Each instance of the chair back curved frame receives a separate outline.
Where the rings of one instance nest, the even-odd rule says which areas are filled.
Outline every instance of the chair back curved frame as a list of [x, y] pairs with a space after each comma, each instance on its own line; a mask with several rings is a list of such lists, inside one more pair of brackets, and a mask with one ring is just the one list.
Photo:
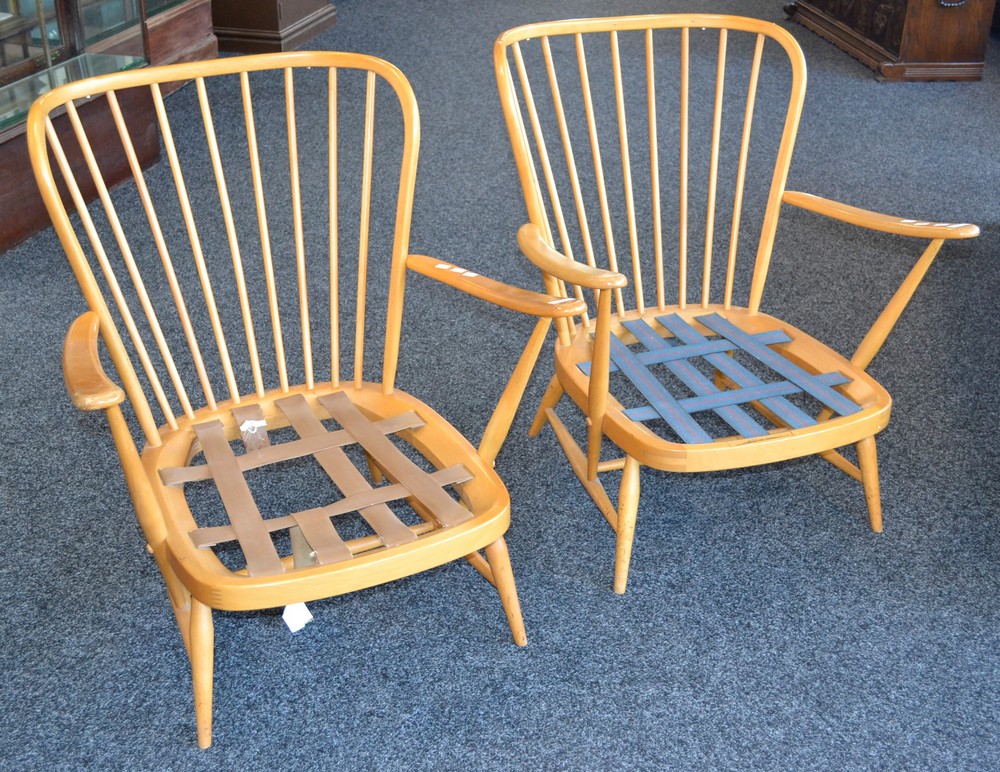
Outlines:
[[[354, 70], [366, 78], [367, 133], [374, 133], [374, 95], [377, 78], [389, 86], [398, 100], [403, 126], [390, 280], [393, 301], [386, 317], [382, 387], [387, 394], [393, 390], [398, 357], [404, 281], [419, 144], [419, 119], [415, 97], [404, 75], [388, 62], [360, 54], [336, 52], [291, 52], [279, 55], [258, 55], [135, 70], [69, 83], [38, 98], [28, 123], [28, 141], [41, 193], [89, 307], [101, 319], [101, 333], [149, 445], [161, 442], [152, 405], [158, 406], [170, 428], [176, 420], [169, 396], [178, 401], [189, 418], [195, 409], [181, 378], [170, 366], [176, 359], [159, 331], [156, 309], [148, 305], [144, 287], [138, 290], [142, 311], [153, 317], [150, 326], [157, 344], [164, 346], [163, 359], [170, 378], [157, 375], [143, 353], [138, 354], [149, 381], [144, 389], [82, 244], [69, 218], [74, 208], [83, 219], [84, 230], [99, 261], [117, 244], [128, 264], [136, 260], [110, 192], [104, 184], [99, 161], [75, 105], [104, 94], [137, 183], [158, 253], [166, 266], [173, 262], [156, 206], [134, 156], [130, 131], [115, 95], [120, 89], [149, 88], [166, 154], [171, 165], [192, 257], [198, 264], [229, 399], [238, 404], [248, 390], [237, 383], [235, 373], [251, 368], [254, 394], [261, 396], [267, 389], [261, 366], [261, 350], [253, 330], [255, 322], [245, 288], [240, 291], [243, 333], [249, 336], [245, 362], [237, 362], [228, 339], [239, 333], [223, 329], [205, 261], [196, 208], [185, 175], [161, 87], [167, 77], [180, 81], [194, 80], [203, 117], [209, 155], [235, 271], [244, 271], [242, 250], [219, 143], [212, 117], [213, 108], [206, 82], [226, 75], [240, 78], [239, 98], [243, 101], [255, 199], [259, 206], [260, 248], [268, 275], [273, 274], [274, 247], [270, 242], [265, 171], [261, 166], [259, 141], [249, 74], [281, 71], [287, 92], [289, 175], [294, 184], [302, 176], [293, 73], [321, 67], [330, 73], [330, 111], [336, 111], [336, 74]], [[85, 163], [113, 231], [113, 243], [102, 240], [96, 223], [88, 216], [81, 189], [60, 136], [48, 116], [64, 111], [68, 114]], [[306, 242], [302, 191], [292, 188], [296, 269], [306, 274]], [[311, 387], [316, 381], [312, 359], [309, 299], [303, 295], [299, 319], [303, 339], [302, 382]], [[199, 361], [203, 347], [192, 330], [185, 329], [207, 407], [217, 404], [205, 361]], [[126, 299], [111, 280], [110, 287], [136, 350], [145, 352], [131, 310], [124, 310]], [[287, 388], [289, 381], [280, 316], [277, 312], [275, 354], [279, 388]], [[330, 260], [338, 262], [337, 214], [330, 210]], [[329, 155], [330, 197], [337, 201], [337, 152]], [[355, 351], [353, 382], [363, 381], [364, 350]], [[52, 158], [69, 188], [69, 203], [61, 197]], [[371, 228], [371, 200], [358, 227], [364, 236]], [[338, 142], [335, 112], [331, 112], [330, 147]], [[365, 321], [362, 308], [356, 331], [359, 342], [363, 342]], [[372, 136], [366, 136], [365, 163], [372, 164]], [[357, 260], [367, 268], [367, 246], [362, 240]], [[185, 300], [179, 296], [180, 315], [190, 317]], [[330, 382], [340, 382], [339, 368], [331, 368]], [[357, 305], [365, 305], [366, 290], [358, 290]], [[267, 298], [267, 312], [277, 307], [277, 298]], [[371, 168], [363, 182], [370, 196]], [[302, 274], [296, 278], [304, 291], [307, 280]], [[243, 286], [247, 277], [238, 275], [236, 280]], [[177, 272], [167, 267], [167, 278]]]
[[[772, 167], [747, 306], [753, 311], [759, 308], [806, 88], [806, 66], [801, 50], [791, 34], [770, 22], [731, 16], [677, 14], [545, 22], [503, 32], [495, 44], [494, 61], [504, 113], [531, 225], [538, 227], [542, 239], [572, 259], [574, 252], [569, 222], [576, 213], [586, 263], [619, 273], [618, 247], [624, 242], [623, 272], [630, 272], [632, 299], [625, 299], [619, 287], [613, 294], [619, 316], [625, 307], [644, 310], [649, 276], [643, 276], [636, 194], [641, 170], [649, 176], [650, 216], [655, 243], [649, 251], [656, 259], [656, 304], [663, 309], [669, 302], [664, 286], [663, 200], [667, 197], [671, 182], [661, 173], [665, 102], [657, 89], [664, 63], [653, 40], [656, 31], [677, 31], [678, 76], [681, 85], [672, 117], [679, 123], [676, 206], [679, 269], [676, 305], [689, 305], [688, 267], [693, 205], [689, 183], [692, 173], [691, 113], [699, 106], [690, 95], [693, 59], [692, 43], [692, 30], [717, 32], [716, 79], [712, 95], [712, 137], [706, 207], [707, 229], [702, 274], [711, 277], [719, 180], [723, 101], [730, 97], [725, 80], [727, 49], [733, 46], [731, 31], [750, 36], [755, 50], [745, 83], [738, 176], [725, 288], [726, 306], [732, 304], [733, 278], [756, 97], [765, 40], [774, 41], [787, 56], [787, 106]], [[611, 83], [599, 94], [593, 65], [587, 62], [608, 35], [604, 63], [612, 65]], [[623, 38], [632, 32], [635, 58], [645, 58], [637, 78], [628, 83]], [[609, 158], [617, 162], [625, 207], [613, 212]], [[578, 72], [559, 71], [554, 46], [560, 38], [565, 39], [567, 65], [576, 64]], [[536, 46], [537, 79], [545, 81], [533, 90], [526, 46], [529, 42]], [[582, 171], [588, 161], [597, 201], [587, 201]], [[546, 136], [542, 109], [543, 95], [552, 114], [549, 124], [558, 131]], [[627, 110], [629, 97], [645, 99], [645, 116]], [[699, 300], [707, 305], [712, 283], [705, 281]], [[580, 91], [572, 107], [568, 77]], [[634, 124], [641, 124], [645, 148], [640, 148]], [[628, 85], [642, 85], [643, 93], [626, 94]], [[639, 151], [645, 149], [646, 170], [639, 169]], [[556, 169], [557, 159], [564, 161], [565, 169]]]

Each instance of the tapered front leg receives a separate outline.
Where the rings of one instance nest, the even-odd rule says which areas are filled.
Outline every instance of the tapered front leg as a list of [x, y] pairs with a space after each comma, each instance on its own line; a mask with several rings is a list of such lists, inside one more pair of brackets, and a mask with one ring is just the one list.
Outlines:
[[618, 515], [616, 531], [617, 535], [614, 584], [614, 591], [619, 594], [624, 594], [627, 583], [633, 544], [640, 489], [640, 463], [630, 455], [626, 459], [621, 482], [617, 510]]
[[198, 740], [199, 747], [208, 748], [212, 742], [212, 720], [214, 657], [214, 628], [211, 608], [192, 598], [190, 617], [190, 647], [189, 652], [191, 661]]
[[486, 555], [490, 565], [495, 583], [515, 642], [519, 646], [525, 646], [527, 642], [526, 634], [508, 551], [505, 541], [502, 537], [485, 548]]
[[875, 437], [871, 436], [857, 443], [856, 447], [871, 527], [874, 532], [881, 533], [883, 528], [879, 477]]

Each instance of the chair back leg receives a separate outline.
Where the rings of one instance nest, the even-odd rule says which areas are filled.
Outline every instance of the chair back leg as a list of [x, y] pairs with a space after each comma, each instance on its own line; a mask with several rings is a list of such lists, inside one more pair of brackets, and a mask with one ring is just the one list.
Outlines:
[[495, 584], [511, 630], [514, 641], [518, 646], [525, 646], [527, 642], [526, 634], [508, 551], [505, 541], [502, 536], [484, 549], [486, 554]]

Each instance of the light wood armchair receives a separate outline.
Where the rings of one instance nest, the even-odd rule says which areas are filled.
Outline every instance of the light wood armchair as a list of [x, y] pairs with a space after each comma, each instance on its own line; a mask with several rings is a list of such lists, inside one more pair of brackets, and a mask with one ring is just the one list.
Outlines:
[[[145, 540], [161, 572], [191, 662], [199, 746], [211, 744], [214, 646], [213, 611], [261, 609], [314, 601], [404, 577], [464, 557], [496, 588], [516, 644], [525, 645], [526, 637], [504, 536], [509, 524], [509, 496], [491, 464], [506, 433], [531, 366], [519, 366], [478, 451], [429, 406], [396, 387], [407, 271], [422, 273], [494, 304], [539, 317], [540, 328], [581, 309], [582, 303], [511, 288], [441, 260], [408, 253], [419, 136], [417, 101], [403, 74], [383, 60], [357, 54], [293, 52], [153, 68], [72, 83], [45, 94], [30, 111], [27, 136], [38, 184], [90, 310], [73, 322], [66, 340], [63, 366], [70, 395], [77, 408], [106, 412]], [[103, 99], [135, 176], [133, 184], [108, 191], [77, 104]], [[143, 173], [116, 94], [132, 87], [150, 92], [163, 141], [164, 162]], [[305, 474], [306, 483], [278, 486], [295, 502], [282, 509], [260, 477], [280, 468]], [[56, 111], [68, 114], [73, 137], [59, 137], [50, 118]], [[185, 79], [195, 83], [164, 101], [159, 85]], [[88, 208], [80, 190], [93, 184], [99, 200]], [[79, 174], [68, 159], [75, 152], [85, 159]]]
[[[800, 48], [788, 31], [768, 22], [731, 16], [681, 14], [558, 21], [527, 25], [502, 33], [494, 45], [494, 69], [529, 219], [517, 236], [524, 255], [540, 270], [547, 293], [588, 302], [586, 314], [558, 321], [554, 374], [530, 432], [551, 424], [576, 474], [616, 533], [614, 591], [625, 592], [639, 501], [641, 465], [677, 473], [745, 467], [818, 454], [863, 484], [872, 530], [883, 530], [875, 438], [888, 424], [891, 396], [866, 372], [945, 240], [976, 237], [976, 225], [896, 218], [785, 189], [806, 87], [806, 65]], [[780, 211], [783, 203], [869, 229], [929, 240], [928, 246], [851, 357], [846, 358], [804, 332], [761, 310]], [[582, 448], [554, 409], [566, 393], [585, 416]], [[621, 472], [617, 504], [612, 503], [600, 476]], [[621, 451], [614, 459], [600, 457], [605, 437]], [[765, 89], [774, 111], [762, 110], [758, 97]], [[839, 451], [844, 445], [856, 448], [856, 464]]]

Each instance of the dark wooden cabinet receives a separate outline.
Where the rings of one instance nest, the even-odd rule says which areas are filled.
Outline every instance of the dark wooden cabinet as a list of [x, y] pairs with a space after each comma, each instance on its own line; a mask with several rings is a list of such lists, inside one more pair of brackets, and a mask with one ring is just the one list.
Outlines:
[[148, 19], [147, 23], [148, 53], [150, 64], [155, 65], [207, 59], [217, 57], [219, 46], [212, 30], [211, 11], [211, 0], [186, 0]]
[[784, 7], [788, 16], [825, 38], [873, 69], [884, 79], [900, 81], [953, 80], [979, 80], [982, 74], [992, 18], [996, 0], [798, 0]]
[[335, 7], [327, 0], [256, 0], [252, 3], [245, 0], [213, 0], [212, 9], [214, 30], [221, 50], [246, 53], [284, 51], [296, 48], [335, 23], [336, 14]]
[[[22, 131], [0, 144], [0, 174], [5, 182], [0, 188], [0, 251], [7, 249], [50, 224], [49, 216], [36, 186], [28, 154], [26, 135]], [[106, 182], [115, 184], [131, 176], [128, 160], [121, 149], [121, 143], [106, 101], [103, 97], [81, 105], [79, 112]], [[159, 159], [159, 137], [151, 94], [148, 90], [131, 89], [120, 92], [118, 99], [140, 166], [147, 168]], [[88, 202], [96, 198], [96, 189], [89, 174], [85, 173], [85, 163], [69, 121], [65, 115], [59, 115], [53, 120], [54, 127], [66, 149], [70, 164], [82, 182], [81, 193]], [[63, 200], [70, 201], [68, 192], [60, 185]]]
[[[217, 43], [212, 31], [211, 0], [147, 0], [147, 8], [159, 11], [148, 17], [144, 31], [135, 26], [121, 32], [114, 32], [86, 47], [86, 54], [108, 54], [142, 56], [145, 51], [151, 64], [164, 64], [208, 58], [217, 55]], [[0, 224], [0, 253], [50, 224], [49, 219], [36, 185], [27, 154], [24, 118], [0, 128]], [[119, 97], [140, 163], [145, 169], [159, 158], [159, 134], [151, 96], [134, 91], [123, 92]], [[80, 113], [95, 144], [95, 151], [107, 182], [114, 185], [131, 176], [129, 165], [123, 155], [104, 150], [105, 140], [118, 139], [105, 99], [100, 99], [82, 106]], [[68, 141], [67, 152], [73, 165], [80, 168], [83, 161], [73, 141]], [[68, 137], [70, 132], [66, 116], [58, 116], [54, 122], [57, 132]], [[94, 189], [82, 191], [88, 201], [94, 199]]]

